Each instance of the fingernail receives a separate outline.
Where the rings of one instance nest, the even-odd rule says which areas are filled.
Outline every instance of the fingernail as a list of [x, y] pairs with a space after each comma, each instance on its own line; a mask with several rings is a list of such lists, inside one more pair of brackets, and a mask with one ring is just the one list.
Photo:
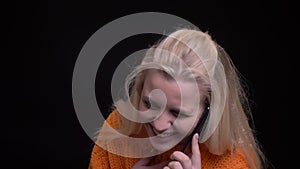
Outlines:
[[173, 160], [173, 154], [171, 154], [170, 157], [171, 160]]
[[197, 141], [199, 138], [198, 132], [197, 134], [196, 132], [195, 136], [194, 136]]

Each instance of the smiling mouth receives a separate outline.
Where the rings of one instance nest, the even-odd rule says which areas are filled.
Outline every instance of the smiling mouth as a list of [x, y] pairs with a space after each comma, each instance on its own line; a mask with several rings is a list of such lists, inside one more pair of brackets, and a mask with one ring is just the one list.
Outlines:
[[155, 136], [159, 137], [160, 138], [165, 138], [175, 135], [175, 132], [166, 132], [160, 133], [156, 130], [155, 129], [150, 123], [149, 126], [150, 127], [152, 132], [154, 135]]

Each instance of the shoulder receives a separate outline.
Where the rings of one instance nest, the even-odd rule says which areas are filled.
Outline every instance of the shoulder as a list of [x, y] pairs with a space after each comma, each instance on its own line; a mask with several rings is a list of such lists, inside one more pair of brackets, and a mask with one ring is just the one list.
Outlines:
[[89, 165], [89, 169], [106, 168], [110, 168], [109, 164], [108, 153], [108, 152], [104, 150], [96, 144], [95, 144], [93, 148], [90, 161]]
[[227, 151], [227, 152], [221, 155], [218, 155], [212, 154], [207, 150], [201, 151], [202, 160], [202, 164], [203, 168], [212, 168], [219, 169], [217, 168], [228, 169], [249, 169], [246, 158], [241, 149], [236, 149], [231, 152], [232, 151]]
[[109, 115], [105, 121], [107, 123], [113, 128], [118, 128], [120, 123], [120, 116], [117, 110], [116, 109], [112, 111]]
[[89, 165], [89, 169], [101, 169], [120, 168], [130, 168], [140, 159], [134, 158], [128, 158], [112, 153], [107, 150], [104, 149], [96, 144], [95, 144], [93, 148], [91, 157]]

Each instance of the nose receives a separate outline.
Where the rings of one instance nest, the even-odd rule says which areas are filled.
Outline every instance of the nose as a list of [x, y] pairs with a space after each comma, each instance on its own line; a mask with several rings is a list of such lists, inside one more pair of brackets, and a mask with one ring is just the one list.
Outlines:
[[169, 127], [173, 125], [173, 123], [176, 118], [172, 116], [169, 112], [165, 110], [159, 117], [152, 122], [152, 125], [157, 132], [161, 133], [167, 130], [168, 128], [169, 130]]

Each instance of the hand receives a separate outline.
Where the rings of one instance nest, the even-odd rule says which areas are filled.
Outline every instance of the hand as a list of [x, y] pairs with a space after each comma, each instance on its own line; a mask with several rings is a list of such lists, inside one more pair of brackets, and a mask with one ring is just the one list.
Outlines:
[[192, 152], [191, 157], [188, 156], [182, 152], [178, 151], [175, 151], [170, 157], [172, 161], [168, 163], [168, 166], [166, 166], [162, 169], [201, 169], [201, 156], [198, 141], [198, 135], [197, 133], [193, 136], [192, 143]]
[[163, 162], [152, 166], [148, 166], [149, 163], [153, 157], [148, 157], [150, 158], [144, 158], [140, 160], [134, 165], [132, 169], [161, 169], [168, 164], [169, 161]]

